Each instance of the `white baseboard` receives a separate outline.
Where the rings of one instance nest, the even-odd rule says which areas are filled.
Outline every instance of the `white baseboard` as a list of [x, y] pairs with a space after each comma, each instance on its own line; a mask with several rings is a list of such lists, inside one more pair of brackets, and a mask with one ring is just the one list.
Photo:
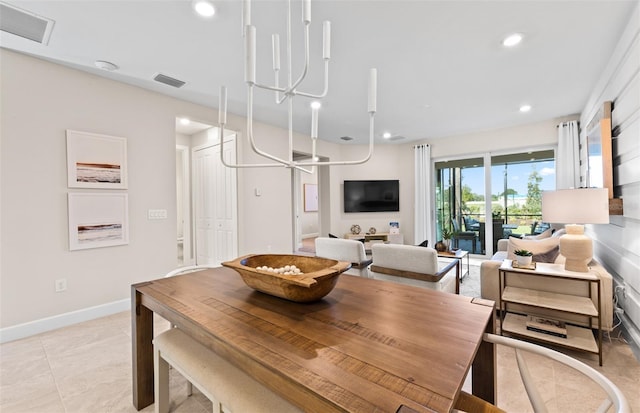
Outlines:
[[124, 299], [108, 303], [70, 312], [17, 325], [0, 329], [0, 343], [9, 342], [74, 324], [110, 315], [131, 309], [131, 299]]

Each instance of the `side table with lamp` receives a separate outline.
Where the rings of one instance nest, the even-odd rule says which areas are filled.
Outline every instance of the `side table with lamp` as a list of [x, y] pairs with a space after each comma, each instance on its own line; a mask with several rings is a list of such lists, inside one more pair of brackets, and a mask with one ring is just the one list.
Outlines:
[[571, 189], [551, 191], [542, 191], [542, 218], [544, 222], [565, 224], [566, 234], [560, 237], [560, 253], [566, 258], [565, 267], [566, 271], [589, 272], [588, 264], [591, 260], [593, 255], [593, 242], [584, 232], [584, 224], [609, 224], [608, 192], [605, 188], [581, 188], [579, 189]]
[[[577, 223], [566, 225], [566, 234], [560, 237], [559, 244], [560, 253], [565, 257], [565, 264], [536, 263], [530, 268], [515, 268], [510, 259], [505, 260], [499, 268], [498, 308], [502, 310], [500, 314], [501, 331], [539, 341], [550, 342], [554, 344], [598, 354], [599, 364], [602, 365], [603, 300], [609, 299], [603, 296], [603, 287], [600, 273], [587, 265], [592, 261], [593, 249], [592, 240], [584, 234], [584, 224], [605, 224], [609, 222], [608, 194], [607, 189], [596, 189], [591, 188], [550, 191], [542, 193], [542, 220], [551, 223]], [[571, 291], [560, 291], [524, 288], [516, 283], [510, 282], [513, 276], [528, 278], [562, 279], [572, 285]], [[570, 316], [577, 315], [587, 317], [587, 325], [582, 327], [573, 324]], [[544, 326], [540, 329], [530, 322], [538, 319], [555, 326], [555, 330]], [[509, 304], [521, 306], [520, 311], [511, 311]], [[555, 318], [545, 318], [548, 310], [554, 311]], [[587, 296], [575, 293], [586, 288]]]

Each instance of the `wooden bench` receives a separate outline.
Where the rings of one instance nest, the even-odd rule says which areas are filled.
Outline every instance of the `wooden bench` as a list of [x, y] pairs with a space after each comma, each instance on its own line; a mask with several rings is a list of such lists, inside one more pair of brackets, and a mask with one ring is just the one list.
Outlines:
[[154, 338], [154, 354], [155, 374], [154, 378], [155, 408], [155, 413], [168, 413], [170, 408], [169, 385], [169, 366], [173, 367], [185, 377], [190, 383], [194, 385], [213, 403], [213, 413], [256, 413], [267, 412], [290, 413], [301, 413], [302, 411], [200, 343], [193, 339], [177, 328], [172, 328]]

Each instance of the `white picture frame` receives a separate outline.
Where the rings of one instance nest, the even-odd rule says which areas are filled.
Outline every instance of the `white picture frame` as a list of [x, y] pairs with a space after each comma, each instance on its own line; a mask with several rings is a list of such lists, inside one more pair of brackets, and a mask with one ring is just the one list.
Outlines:
[[127, 189], [127, 145], [126, 138], [103, 135], [72, 130], [66, 130], [67, 148], [67, 161], [68, 183], [69, 188]]
[[77, 250], [124, 245], [129, 244], [128, 219], [128, 193], [101, 193], [76, 192], [68, 194], [69, 250]]

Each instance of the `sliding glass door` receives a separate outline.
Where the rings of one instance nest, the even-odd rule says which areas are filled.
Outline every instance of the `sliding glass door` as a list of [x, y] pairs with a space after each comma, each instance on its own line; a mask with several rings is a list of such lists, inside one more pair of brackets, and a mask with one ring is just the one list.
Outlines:
[[[454, 246], [476, 254], [485, 255], [496, 251], [498, 240], [512, 235], [535, 234], [544, 231], [549, 225], [541, 221], [541, 191], [555, 189], [555, 166], [553, 150], [539, 151], [435, 162], [436, 190], [436, 240], [441, 240], [449, 232]], [[485, 173], [490, 174], [490, 191], [485, 191]], [[490, 160], [490, 165], [485, 169], [485, 159]], [[490, 199], [485, 199], [487, 192], [491, 194]], [[487, 211], [491, 211], [491, 216], [487, 217]]]
[[449, 232], [454, 246], [475, 253], [480, 253], [482, 248], [479, 236], [479, 223], [484, 220], [485, 211], [484, 188], [484, 158], [471, 158], [460, 160], [436, 162], [436, 236], [437, 240], [443, 239], [443, 232]]
[[541, 219], [541, 195], [543, 190], [555, 190], [555, 171], [554, 150], [541, 151], [495, 156], [491, 157], [492, 207], [492, 213], [496, 219], [502, 221], [502, 233], [494, 233], [494, 245], [497, 244], [497, 239], [506, 238], [511, 235], [519, 236], [539, 233], [550, 227], [548, 223], [543, 223]]

